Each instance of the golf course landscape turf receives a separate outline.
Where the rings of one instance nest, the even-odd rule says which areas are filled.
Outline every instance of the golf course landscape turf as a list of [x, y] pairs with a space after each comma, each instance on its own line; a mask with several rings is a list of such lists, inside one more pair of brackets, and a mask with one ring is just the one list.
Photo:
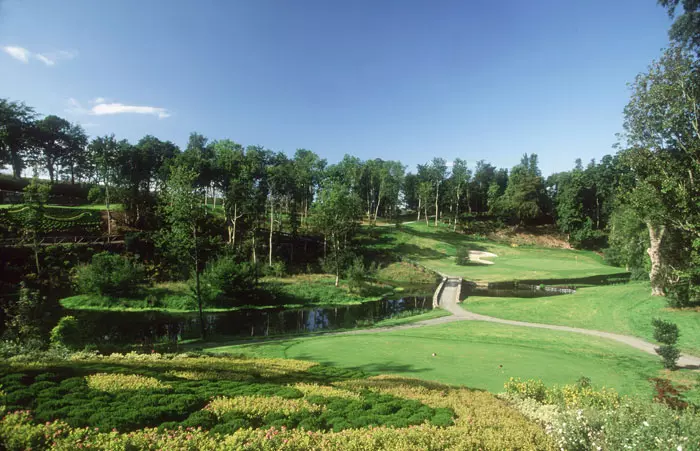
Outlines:
[[[586, 284], [585, 279], [598, 276], [607, 276], [624, 273], [623, 269], [606, 265], [601, 257], [593, 252], [564, 249], [553, 249], [530, 246], [513, 246], [506, 243], [489, 241], [484, 238], [454, 233], [449, 225], [427, 226], [423, 223], [403, 224], [400, 229], [389, 227], [378, 228], [375, 237], [367, 238], [369, 246], [379, 250], [388, 250], [438, 272], [464, 278], [471, 281], [483, 281], [494, 282], [519, 280], [538, 281], [542, 283], [553, 283], [558, 280], [565, 281], [584, 279], [581, 283]], [[499, 256], [489, 259], [496, 264], [490, 265], [475, 263], [464, 266], [457, 265], [455, 261], [457, 247], [466, 247], [470, 249], [490, 252]]]
[[680, 330], [679, 347], [685, 352], [695, 355], [700, 355], [700, 312], [696, 309], [668, 309], [664, 298], [650, 296], [649, 283], [633, 282], [625, 285], [587, 287], [574, 294], [541, 298], [518, 298], [468, 297], [462, 305], [467, 309], [476, 313], [507, 319], [570, 326], [631, 335], [653, 341], [653, 329], [650, 318], [660, 318], [677, 324]]
[[[700, 378], [697, 372], [688, 370], [664, 371], [659, 358], [608, 339], [573, 333], [472, 321], [461, 321], [404, 330], [290, 339], [250, 344], [215, 345], [207, 351], [265, 357], [290, 358], [315, 361], [339, 367], [357, 368], [370, 373], [396, 374], [499, 392], [507, 378], [540, 379], [547, 384], [568, 384], [586, 376], [599, 386], [612, 387], [625, 394], [651, 397], [650, 377], [666, 377], [681, 381], [692, 388], [686, 395], [691, 399], [700, 399]], [[605, 264], [600, 256], [592, 252], [524, 246], [515, 247], [503, 242], [494, 242], [455, 233], [445, 226], [438, 228], [412, 222], [399, 228], [385, 227], [369, 232], [363, 239], [377, 249], [389, 249], [432, 270], [473, 281], [491, 282], [521, 280], [574, 284], [578, 289], [577, 294], [537, 298], [468, 298], [464, 307], [475, 312], [502, 318], [588, 328], [636, 336], [653, 342], [651, 319], [657, 316], [678, 323], [681, 331], [680, 345], [684, 351], [700, 354], [700, 328], [697, 311], [670, 311], [663, 299], [650, 297], [648, 283], [635, 282], [621, 285], [592, 286], [598, 277], [623, 277], [625, 271]], [[456, 249], [461, 246], [494, 253], [493, 265], [473, 264], [458, 267], [454, 258]]]

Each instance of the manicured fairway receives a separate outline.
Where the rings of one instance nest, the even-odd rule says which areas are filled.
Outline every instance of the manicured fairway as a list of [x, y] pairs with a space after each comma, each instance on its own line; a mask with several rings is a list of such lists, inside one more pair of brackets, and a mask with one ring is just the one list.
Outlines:
[[648, 378], [656, 376], [662, 371], [658, 359], [626, 346], [608, 340], [568, 333], [477, 322], [458, 322], [447, 324], [392, 332], [296, 339], [268, 343], [217, 347], [209, 350], [215, 352], [227, 352], [257, 356], [307, 359], [343, 367], [359, 368], [370, 372], [396, 374], [484, 389], [494, 392], [501, 391], [505, 380], [512, 376], [541, 379], [548, 384], [574, 383], [580, 376], [588, 376], [595, 384], [613, 387], [624, 393], [646, 396], [651, 394]]
[[637, 336], [653, 342], [652, 318], [660, 318], [677, 323], [681, 333], [679, 343], [682, 350], [695, 355], [700, 355], [700, 310], [675, 310], [667, 309], [665, 298], [650, 296], [649, 284], [636, 282], [625, 285], [591, 287], [583, 288], [575, 294], [542, 298], [513, 298], [471, 297], [466, 299], [464, 307], [471, 311], [500, 318], [586, 328]]
[[[531, 280], [541, 283], [550, 283], [624, 273], [622, 269], [606, 265], [599, 256], [592, 252], [561, 249], [552, 249], [532, 247], [513, 247], [503, 244], [486, 241], [476, 241], [464, 235], [455, 233], [447, 226], [436, 227], [418, 223], [404, 224], [399, 230], [387, 228], [381, 229], [374, 245], [377, 249], [389, 249], [401, 256], [418, 262], [431, 269], [454, 276], [461, 276], [468, 280], [494, 282], [498, 281]], [[455, 263], [456, 248], [466, 246], [473, 250], [482, 250], [494, 253], [499, 257], [492, 258], [494, 265], [473, 264], [466, 266], [460, 266]]]

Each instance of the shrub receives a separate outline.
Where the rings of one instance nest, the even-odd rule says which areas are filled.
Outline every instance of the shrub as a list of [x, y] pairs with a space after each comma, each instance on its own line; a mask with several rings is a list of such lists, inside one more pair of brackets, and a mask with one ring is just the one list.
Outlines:
[[208, 264], [201, 277], [201, 282], [203, 286], [205, 295], [204, 297], [207, 304], [219, 306], [230, 306], [243, 303], [239, 298], [248, 296], [252, 291], [255, 285], [255, 269], [253, 265], [247, 262], [238, 262], [234, 257], [228, 256], [223, 256]]
[[92, 389], [108, 392], [115, 392], [125, 390], [133, 391], [138, 390], [155, 390], [170, 389], [171, 387], [162, 383], [157, 379], [150, 377], [133, 374], [133, 375], [102, 373], [86, 376], [87, 386]]
[[538, 380], [537, 381], [533, 380], [521, 381], [520, 378], [515, 378], [511, 377], [504, 385], [506, 392], [510, 394], [516, 394], [526, 398], [529, 398], [539, 402], [544, 402], [547, 397], [547, 391], [546, 387], [542, 381]]
[[679, 335], [679, 331], [676, 324], [655, 318], [651, 321], [654, 328], [654, 338], [661, 343], [667, 345], [676, 345]]
[[287, 267], [284, 261], [278, 260], [273, 262], [271, 266], [269, 265], [265, 266], [264, 274], [276, 277], [284, 277], [287, 273]]
[[665, 368], [672, 369], [676, 368], [677, 361], [680, 356], [680, 352], [675, 345], [677, 342], [679, 335], [679, 331], [676, 324], [655, 318], [651, 321], [654, 328], [654, 339], [663, 344], [654, 350], [662, 357], [663, 364]]
[[90, 264], [78, 267], [75, 276], [75, 282], [81, 294], [95, 294], [103, 296], [125, 296], [134, 295], [138, 290], [138, 285], [144, 281], [144, 269], [142, 265], [127, 257], [106, 252], [101, 252], [93, 256]]
[[64, 316], [59, 321], [57, 325], [51, 330], [50, 337], [50, 341], [52, 345], [64, 346], [68, 348], [75, 349], [79, 347], [83, 344], [82, 336], [77, 319], [72, 316]]
[[456, 249], [456, 264], [459, 265], [464, 266], [469, 264], [470, 262], [470, 257], [469, 250], [467, 247], [461, 246]]
[[356, 293], [362, 293], [367, 279], [367, 270], [364, 264], [362, 257], [358, 256], [353, 259], [353, 260], [346, 271], [346, 277], [348, 281], [348, 285], [351, 292]]
[[662, 345], [654, 350], [662, 357], [662, 361], [665, 368], [669, 369], [673, 369], [677, 368], [677, 361], [681, 354], [677, 347], [670, 345]]

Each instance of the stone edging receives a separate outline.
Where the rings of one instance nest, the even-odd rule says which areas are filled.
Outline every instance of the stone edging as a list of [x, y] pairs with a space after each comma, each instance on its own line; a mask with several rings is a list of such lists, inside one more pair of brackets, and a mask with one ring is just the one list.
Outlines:
[[444, 288], [444, 286], [447, 280], [447, 277], [443, 276], [442, 275], [442, 280], [438, 286], [433, 296], [433, 308], [437, 308], [439, 305], [439, 299], [441, 295]]

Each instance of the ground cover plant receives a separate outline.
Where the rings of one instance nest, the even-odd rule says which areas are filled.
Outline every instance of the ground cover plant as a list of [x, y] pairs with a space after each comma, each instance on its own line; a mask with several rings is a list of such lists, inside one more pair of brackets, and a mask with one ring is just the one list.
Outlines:
[[335, 449], [339, 448], [388, 449], [458, 448], [465, 449], [489, 448], [552, 449], [552, 443], [541, 428], [488, 393], [416, 380], [391, 377], [367, 379], [361, 371], [338, 369], [306, 361], [193, 355], [117, 354], [104, 356], [79, 352], [62, 359], [24, 361], [16, 359], [2, 369], [3, 396], [1, 409], [7, 413], [0, 421], [0, 445], [9, 450], [90, 448], [97, 449], [237, 449], [243, 446], [255, 449]]
[[656, 317], [677, 324], [680, 331], [678, 346], [682, 351], [700, 356], [700, 323], [697, 309], [669, 309], [664, 298], [649, 295], [649, 284], [636, 282], [622, 285], [591, 287], [579, 290], [575, 294], [537, 298], [468, 297], [464, 302], [464, 307], [473, 312], [501, 318], [525, 321], [571, 326], [632, 335], [654, 342], [654, 331], [651, 320]]

